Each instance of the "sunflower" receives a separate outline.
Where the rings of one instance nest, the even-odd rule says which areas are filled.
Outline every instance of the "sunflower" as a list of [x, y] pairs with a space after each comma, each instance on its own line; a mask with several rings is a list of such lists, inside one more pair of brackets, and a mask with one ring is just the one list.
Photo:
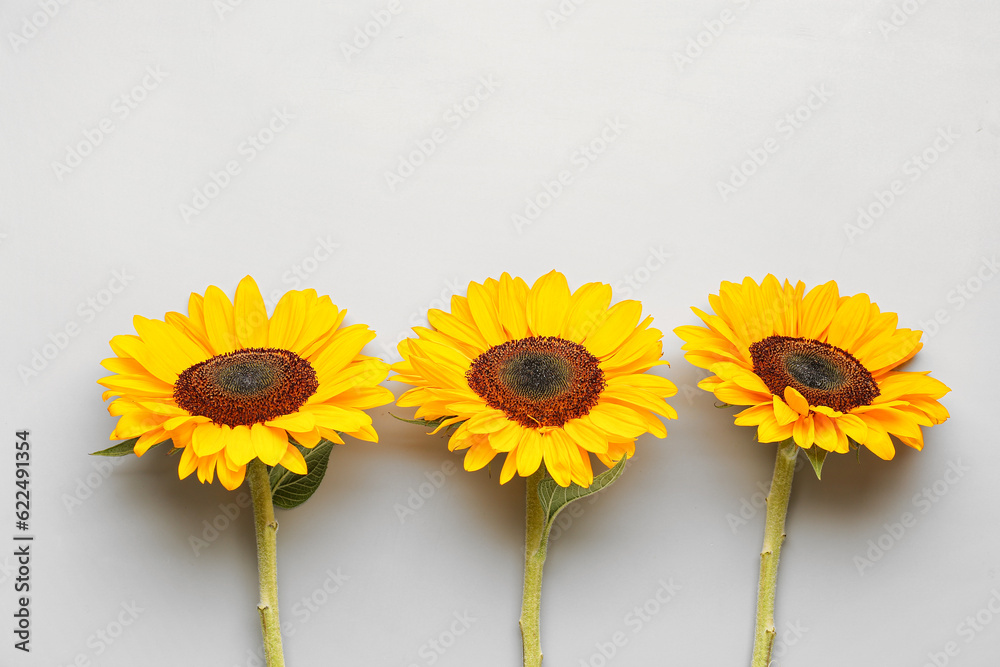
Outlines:
[[776, 442], [791, 438], [803, 450], [816, 446], [829, 452], [848, 453], [851, 441], [864, 446], [885, 461], [896, 453], [890, 435], [918, 450], [923, 448], [922, 426], [932, 426], [948, 419], [948, 411], [937, 401], [951, 389], [924, 372], [902, 372], [893, 370], [918, 353], [922, 332], [897, 327], [897, 314], [884, 312], [864, 294], [841, 296], [834, 280], [805, 292], [803, 282], [782, 284], [771, 274], [759, 285], [748, 277], [740, 284], [722, 282], [719, 294], [708, 297], [714, 315], [692, 308], [707, 326], [683, 326], [676, 329], [689, 362], [714, 374], [698, 383], [724, 403], [749, 407], [735, 416], [736, 425], [756, 425], [759, 442]]
[[451, 451], [467, 449], [463, 466], [470, 471], [481, 469], [501, 453], [507, 454], [499, 480], [504, 484], [516, 474], [528, 477], [543, 464], [553, 479], [564, 488], [572, 482], [587, 488], [594, 482], [590, 452], [608, 467], [633, 454], [635, 438], [647, 432], [664, 438], [667, 431], [658, 417], [676, 418], [676, 413], [663, 399], [676, 393], [676, 387], [668, 380], [645, 372], [661, 363], [662, 333], [651, 326], [651, 316], [640, 321], [642, 306], [637, 300], [622, 301], [609, 308], [613, 289], [608, 284], [588, 283], [571, 293], [565, 277], [554, 270], [538, 279], [530, 289], [523, 279], [504, 273], [499, 280], [489, 278], [482, 284], [471, 282], [466, 297], [452, 296], [451, 313], [433, 309], [427, 314], [431, 328], [415, 327], [416, 338], [403, 339], [398, 348], [403, 360], [395, 364], [393, 379], [413, 386], [396, 401], [402, 407], [418, 406], [415, 417], [437, 424], [437, 429], [455, 427], [448, 444]]
[[103, 399], [114, 398], [107, 410], [119, 419], [110, 439], [138, 438], [133, 451], [141, 457], [149, 448], [168, 439], [182, 451], [178, 470], [181, 480], [196, 471], [201, 482], [212, 482], [216, 473], [224, 487], [235, 490], [244, 480], [247, 464], [255, 458], [270, 466], [280, 465], [297, 474], [307, 474], [305, 459], [292, 441], [311, 449], [323, 439], [342, 444], [338, 431], [366, 441], [378, 441], [371, 419], [363, 410], [392, 402], [392, 392], [377, 385], [388, 375], [388, 364], [359, 353], [376, 334], [361, 324], [340, 328], [346, 312], [312, 290], [287, 292], [278, 302], [270, 319], [256, 282], [247, 275], [237, 287], [234, 303], [218, 288], [211, 285], [203, 295], [191, 294], [187, 316], [170, 311], [162, 321], [136, 316], [133, 322], [138, 335], [116, 335], [109, 343], [117, 356], [101, 362], [113, 375], [98, 380], [106, 389]]

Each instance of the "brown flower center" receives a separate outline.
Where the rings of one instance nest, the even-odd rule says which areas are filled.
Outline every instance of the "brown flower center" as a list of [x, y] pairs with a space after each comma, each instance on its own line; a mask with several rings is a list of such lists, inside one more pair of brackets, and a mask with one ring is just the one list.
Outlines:
[[773, 394], [783, 396], [786, 387], [791, 386], [800, 392], [811, 405], [823, 405], [845, 413], [857, 407], [870, 404], [880, 393], [878, 386], [867, 369], [848, 352], [832, 345], [817, 340], [779, 336], [771, 336], [763, 340], [752, 344], [749, 349], [753, 362], [753, 370], [764, 382]]
[[502, 343], [489, 349], [474, 359], [466, 375], [469, 386], [492, 408], [503, 411], [509, 419], [525, 427], [534, 428], [542, 426], [560, 427], [570, 420], [584, 416], [597, 404], [599, 396], [605, 385], [604, 373], [599, 366], [599, 360], [579, 344], [556, 337], [531, 337]]
[[193, 414], [204, 416], [219, 424], [231, 426], [255, 424], [296, 412], [319, 387], [315, 371], [309, 362], [289, 350], [262, 348], [248, 348], [217, 356], [189, 367], [180, 374], [174, 386], [174, 399], [179, 406]]

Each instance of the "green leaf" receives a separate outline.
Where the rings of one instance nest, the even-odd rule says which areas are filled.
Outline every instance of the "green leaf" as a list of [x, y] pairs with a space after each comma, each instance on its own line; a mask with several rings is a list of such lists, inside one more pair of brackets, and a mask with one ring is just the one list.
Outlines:
[[855, 451], [858, 464], [861, 464], [860, 453], [863, 447], [863, 446], [856, 442], [852, 439], [853, 440], [849, 440], [849, 448]]
[[[432, 429], [435, 429], [441, 425], [444, 421], [453, 417], [454, 416], [443, 416], [433, 420], [428, 420], [420, 418], [416, 419], [405, 419], [389, 413], [394, 418], [400, 421]], [[445, 428], [446, 430], [450, 430], [458, 426], [462, 422], [457, 422]]]
[[133, 438], [114, 445], [106, 449], [91, 453], [91, 455], [114, 457], [126, 456], [133, 453], [134, 447], [138, 440], [138, 438]]
[[[90, 453], [94, 455], [112, 457], [116, 457], [125, 456], [134, 453], [134, 448], [139, 438], [133, 438], [119, 443], [101, 451]], [[149, 447], [151, 449], [160, 445], [170, 443], [172, 446], [172, 441], [168, 439]], [[178, 451], [175, 447], [170, 453]]]
[[591, 486], [584, 488], [572, 482], [569, 487], [561, 487], [552, 479], [548, 477], [539, 483], [538, 494], [546, 520], [546, 534], [560, 511], [572, 502], [591, 495], [609, 486], [620, 477], [624, 469], [627, 457], [623, 456], [616, 465], [608, 470], [595, 476]]
[[323, 440], [310, 450], [296, 443], [294, 444], [304, 456], [308, 472], [304, 475], [295, 474], [279, 464], [270, 469], [269, 477], [274, 505], [284, 509], [290, 509], [302, 504], [313, 495], [326, 473], [329, 457], [333, 447], [333, 442]]
[[822, 449], [815, 445], [804, 450], [816, 474], [817, 479], [821, 479], [821, 473], [824, 462], [828, 453], [827, 450]]

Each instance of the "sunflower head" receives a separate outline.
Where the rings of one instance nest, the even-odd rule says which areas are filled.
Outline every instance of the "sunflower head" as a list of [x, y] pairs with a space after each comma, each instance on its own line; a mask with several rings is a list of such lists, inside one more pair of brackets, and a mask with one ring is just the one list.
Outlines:
[[890, 435], [918, 450], [924, 445], [921, 427], [942, 423], [949, 413], [938, 401], [950, 389], [926, 373], [895, 371], [919, 351], [921, 332], [897, 328], [897, 314], [883, 312], [864, 294], [841, 296], [835, 281], [806, 290], [803, 283], [780, 282], [770, 274], [759, 285], [748, 277], [740, 284], [723, 282], [719, 294], [708, 297], [714, 315], [693, 308], [706, 326], [681, 326], [674, 331], [683, 339], [688, 361], [713, 373], [698, 385], [725, 403], [748, 407], [736, 415], [736, 424], [757, 426], [757, 438], [764, 443], [792, 438], [800, 448], [846, 453], [852, 442], [865, 446], [882, 459], [892, 459], [895, 451]]
[[450, 450], [466, 450], [465, 469], [480, 470], [500, 454], [506, 454], [499, 481], [504, 484], [516, 474], [528, 477], [543, 464], [557, 484], [589, 487], [593, 481], [591, 452], [607, 466], [633, 454], [635, 439], [646, 431], [663, 438], [667, 434], [659, 417], [676, 418], [676, 413], [663, 399], [677, 392], [672, 382], [646, 372], [660, 362], [662, 332], [650, 326], [652, 318], [641, 319], [641, 303], [629, 300], [611, 306], [611, 286], [592, 282], [571, 292], [564, 276], [554, 270], [538, 279], [532, 286], [505, 273], [499, 278], [469, 285], [467, 296], [452, 296], [451, 311], [431, 310], [428, 314], [430, 328], [415, 327], [416, 336], [400, 342], [399, 351], [403, 360], [393, 366], [395, 380], [414, 386], [398, 399], [399, 406], [417, 406], [416, 418], [454, 429], [449, 440]]
[[173, 311], [158, 321], [135, 316], [136, 335], [116, 335], [110, 342], [116, 356], [101, 363], [113, 374], [98, 381], [106, 388], [104, 399], [113, 398], [108, 412], [120, 418], [111, 439], [138, 438], [133, 451], [141, 457], [152, 446], [170, 439], [182, 451], [178, 473], [182, 479], [197, 471], [200, 482], [212, 482], [216, 474], [228, 490], [241, 485], [247, 464], [256, 457], [269, 466], [280, 465], [297, 474], [307, 474], [305, 459], [293, 442], [312, 449], [323, 439], [342, 444], [339, 432], [370, 441], [378, 440], [370, 418], [363, 410], [391, 402], [393, 396], [378, 384], [388, 375], [388, 364], [360, 353], [375, 334], [364, 325], [340, 327], [346, 313], [313, 290], [287, 292], [269, 317], [257, 284], [248, 275], [239, 283], [233, 302], [218, 287], [210, 286], [204, 295], [191, 294], [187, 316]]

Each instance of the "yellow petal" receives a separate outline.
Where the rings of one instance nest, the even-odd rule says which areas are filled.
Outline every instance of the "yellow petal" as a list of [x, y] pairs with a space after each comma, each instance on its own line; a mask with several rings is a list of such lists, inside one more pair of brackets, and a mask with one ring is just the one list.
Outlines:
[[572, 463], [561, 431], [557, 430], [547, 433], [542, 439], [542, 447], [544, 451], [544, 460], [546, 468], [556, 483], [563, 487], [568, 487], [572, 480]]
[[479, 470], [491, 462], [497, 453], [490, 445], [489, 438], [484, 436], [478, 436], [468, 450], [464, 460], [464, 468], [468, 471], [474, 471]]
[[517, 447], [507, 453], [507, 454], [500, 476], [500, 484], [506, 484], [517, 473]]
[[375, 332], [371, 330], [364, 324], [358, 324], [338, 330], [329, 340], [329, 344], [311, 362], [318, 378], [321, 383], [333, 377], [358, 357], [365, 345], [375, 338]]
[[184, 479], [194, 472], [198, 467], [199, 459], [190, 445], [183, 449], [181, 455], [178, 467], [178, 473], [179, 479]]
[[847, 351], [851, 351], [858, 336], [866, 331], [871, 310], [871, 304], [868, 294], [861, 294], [853, 295], [840, 305], [830, 324], [826, 338], [826, 342]]
[[150, 350], [169, 366], [175, 373], [179, 374], [189, 367], [208, 359], [210, 355], [196, 343], [176, 328], [162, 321], [148, 319], [137, 316], [133, 320], [140, 337]]
[[566, 433], [573, 441], [577, 445], [589, 451], [599, 454], [605, 454], [608, 450], [608, 438], [597, 430], [588, 425], [586, 421], [582, 419], [574, 419], [565, 423], [563, 427]]
[[253, 459], [256, 455], [255, 449], [251, 439], [252, 432], [250, 427], [243, 425], [237, 425], [229, 434], [228, 442], [226, 448], [227, 455], [234, 464], [238, 466], [246, 464]]
[[733, 381], [726, 381], [714, 387], [714, 394], [722, 402], [732, 405], [755, 405], [771, 401], [771, 395], [757, 392], [750, 391], [738, 386]]
[[855, 415], [846, 414], [836, 418], [838, 428], [858, 444], [864, 444], [868, 437], [868, 426], [862, 419]]
[[495, 346], [507, 341], [507, 337], [500, 323], [500, 319], [497, 308], [485, 287], [477, 283], [471, 282], [468, 289], [468, 304], [473, 318], [477, 327], [488, 344]]
[[491, 447], [499, 452], [507, 452], [513, 450], [517, 445], [520, 440], [523, 427], [513, 422], [509, 422], [504, 428], [489, 434], [489, 442]]
[[197, 426], [192, 433], [191, 450], [200, 457], [205, 457], [216, 453], [224, 448], [227, 443], [227, 438], [224, 437], [223, 430], [230, 427], [217, 425], [210, 423], [204, 423]]
[[287, 434], [299, 444], [310, 449], [316, 446], [322, 440], [317, 430], [312, 430], [307, 432], [289, 431]]
[[301, 291], [289, 291], [280, 299], [269, 322], [267, 346], [280, 349], [290, 349], [301, 333], [306, 317], [306, 305]]
[[803, 449], [808, 449], [815, 443], [815, 427], [812, 415], [800, 418], [793, 426], [792, 434], [796, 444]]
[[430, 309], [427, 315], [428, 321], [432, 327], [442, 333], [477, 350], [477, 354], [482, 352], [491, 347], [485, 340], [479, 331], [450, 313], [435, 309]]
[[837, 432], [830, 418], [822, 414], [817, 413], [813, 417], [815, 433], [815, 443], [819, 448], [833, 452], [838, 450], [838, 439]]
[[[257, 457], [266, 464], [272, 466], [278, 464], [286, 452], [288, 444], [287, 433], [282, 429], [278, 429], [255, 423], [250, 429], [249, 440]], [[234, 461], [240, 462], [234, 456]]]
[[593, 483], [594, 476], [591, 461], [588, 452], [576, 446], [571, 446], [571, 465], [572, 482], [584, 488], [590, 487]]
[[[797, 420], [800, 413], [793, 409], [778, 396], [773, 396], [772, 406], [775, 419], [779, 425], [785, 425], [790, 424]], [[808, 410], [808, 403], [805, 408]], [[786, 389], [792, 389], [790, 386]]]
[[[125, 354], [139, 362], [149, 374], [166, 383], [172, 385], [176, 382], [179, 373], [183, 368], [178, 369], [177, 364], [164, 357], [139, 337], [128, 335], [119, 335], [112, 338], [111, 343], [113, 348]], [[137, 315], [136, 322], [140, 321]]]
[[289, 431], [295, 431], [299, 432], [310, 431], [315, 427], [315, 417], [313, 413], [300, 411], [289, 415], [284, 415], [268, 421], [265, 424], [272, 427], [285, 429]]
[[268, 338], [269, 324], [265, 304], [256, 282], [248, 275], [243, 278], [239, 284], [236, 291], [234, 309], [234, 327], [237, 338], [243, 348], [263, 348], [268, 346]]
[[520, 476], [529, 476], [537, 470], [542, 460], [543, 455], [542, 440], [540, 433], [537, 429], [528, 428], [522, 429], [521, 438], [517, 450], [517, 471]]
[[626, 300], [612, 306], [603, 322], [597, 325], [584, 341], [585, 347], [598, 358], [602, 358], [614, 352], [633, 332], [641, 316], [642, 307], [640, 302], [633, 300]]
[[300, 475], [305, 475], [308, 471], [306, 462], [300, 451], [293, 445], [289, 443], [284, 454], [279, 462], [279, 464], [291, 472]]
[[307, 404], [300, 409], [301, 412], [307, 412], [313, 415], [316, 424], [323, 427], [338, 431], [353, 431], [370, 424], [372, 418], [360, 410], [328, 404]]
[[595, 282], [584, 284], [571, 295], [561, 335], [565, 339], [580, 343], [607, 317], [607, 310], [612, 297], [612, 289], [610, 285]]
[[869, 423], [867, 438], [862, 444], [880, 458], [884, 460], [891, 460], [894, 456], [895, 450], [890, 437], [888, 433], [883, 430], [874, 427], [873, 424]]
[[526, 314], [526, 303], [529, 290], [522, 278], [513, 278], [506, 272], [501, 275], [499, 283], [499, 312], [500, 322], [511, 340], [527, 337], [528, 332]]
[[223, 487], [231, 491], [236, 489], [241, 485], [245, 478], [245, 466], [240, 466], [233, 470], [220, 462], [216, 469], [218, 473], [219, 480]]
[[800, 311], [799, 337], [820, 339], [826, 330], [836, 313], [839, 297], [838, 287], [835, 281], [828, 281], [827, 283], [812, 288], [804, 297]]
[[294, 344], [289, 349], [306, 359], [319, 350], [336, 331], [345, 316], [345, 312], [338, 309], [327, 296], [317, 298], [314, 290], [306, 290], [303, 297], [306, 308], [306, 313], [302, 329]]
[[152, 376], [134, 376], [114, 375], [98, 379], [98, 384], [121, 393], [136, 396], [143, 396], [165, 398], [173, 396], [173, 386], [162, 381]]
[[218, 287], [209, 286], [206, 291], [204, 299], [204, 315], [207, 335], [213, 351], [217, 355], [231, 352], [236, 350], [238, 341], [234, 331], [234, 319], [233, 306], [229, 299]]
[[528, 295], [526, 314], [527, 324], [531, 332], [537, 336], [560, 336], [570, 300], [570, 292], [565, 276], [554, 270], [538, 278], [532, 286]]
[[799, 391], [790, 386], [786, 386], [784, 393], [785, 402], [791, 409], [804, 416], [809, 414], [809, 403]]
[[617, 438], [634, 438], [645, 432], [646, 428], [641, 418], [636, 415], [632, 410], [615, 404], [601, 403], [594, 407], [587, 416], [591, 423], [602, 431]]
[[487, 410], [475, 415], [466, 422], [466, 427], [471, 433], [487, 434], [496, 432], [506, 427], [511, 422], [502, 411], [494, 410]]

